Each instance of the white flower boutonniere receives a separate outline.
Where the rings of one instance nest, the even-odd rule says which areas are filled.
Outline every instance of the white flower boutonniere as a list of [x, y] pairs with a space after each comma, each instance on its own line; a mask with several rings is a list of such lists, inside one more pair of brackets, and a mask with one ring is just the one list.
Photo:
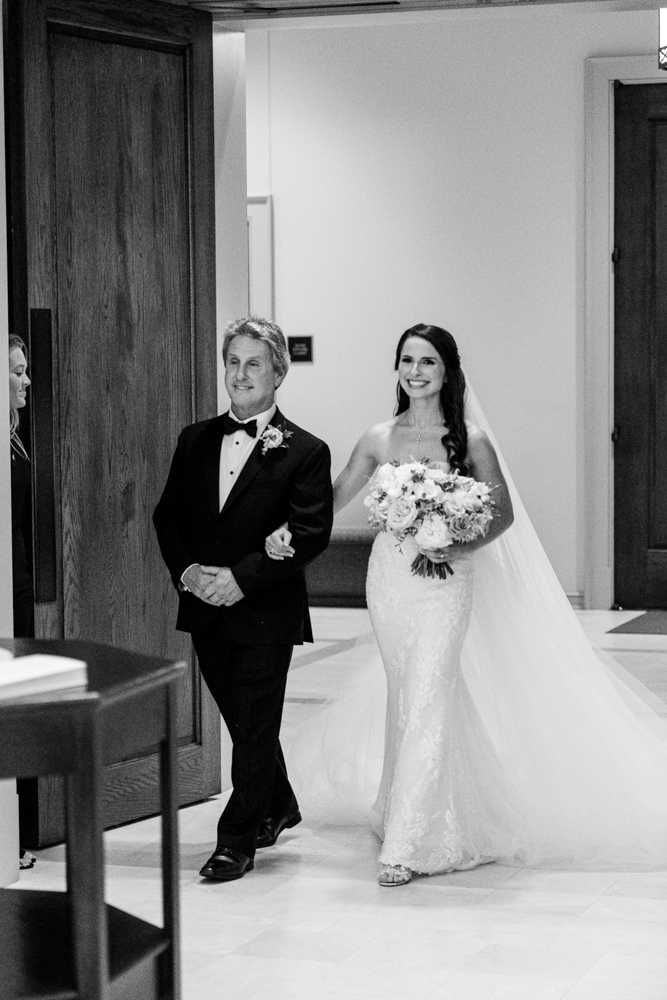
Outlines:
[[286, 430], [285, 425], [281, 427], [277, 426], [268, 425], [259, 438], [262, 445], [262, 455], [266, 455], [267, 451], [279, 448], [288, 448], [286, 441], [293, 436], [293, 432]]

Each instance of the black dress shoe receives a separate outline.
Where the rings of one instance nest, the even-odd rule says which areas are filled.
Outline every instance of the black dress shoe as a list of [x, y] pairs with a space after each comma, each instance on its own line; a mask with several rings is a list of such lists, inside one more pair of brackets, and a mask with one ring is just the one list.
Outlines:
[[277, 820], [267, 817], [261, 825], [256, 846], [258, 848], [263, 848], [273, 846], [276, 842], [279, 835], [284, 829], [291, 828], [301, 822], [302, 818], [298, 810]]
[[200, 876], [205, 878], [222, 881], [229, 881], [241, 878], [247, 872], [254, 868], [254, 862], [252, 858], [230, 848], [218, 847], [215, 852], [208, 860], [200, 871]]

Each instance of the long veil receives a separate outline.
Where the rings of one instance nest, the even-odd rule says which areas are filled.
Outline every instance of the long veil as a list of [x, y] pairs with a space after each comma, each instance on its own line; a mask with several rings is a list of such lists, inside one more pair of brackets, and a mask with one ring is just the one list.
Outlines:
[[[511, 529], [475, 553], [473, 609], [460, 664], [475, 705], [507, 774], [508, 810], [517, 818], [514, 854], [505, 860], [529, 864], [599, 867], [663, 866], [667, 864], [667, 735], [666, 706], [610, 657], [590, 645], [562, 589], [525, 510], [501, 452], [474, 392], [468, 387], [465, 418], [486, 432], [494, 445], [510, 491], [515, 518]], [[287, 751], [290, 773], [303, 809], [310, 817], [333, 823], [369, 822], [382, 768], [386, 687], [381, 659], [371, 634], [362, 635], [351, 655], [359, 662], [353, 677], [297, 733]]]

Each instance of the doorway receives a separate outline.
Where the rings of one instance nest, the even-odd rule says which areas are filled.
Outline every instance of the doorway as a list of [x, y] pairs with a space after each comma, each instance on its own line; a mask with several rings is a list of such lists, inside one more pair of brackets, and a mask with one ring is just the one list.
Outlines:
[[615, 80], [630, 85], [667, 83], [667, 73], [658, 69], [656, 56], [598, 57], [585, 60], [585, 304], [583, 342], [585, 363], [580, 369], [580, 388], [584, 417], [585, 570], [584, 601], [586, 609], [609, 608], [615, 603], [614, 444], [612, 440], [615, 420], [614, 405], [614, 265], [612, 259], [614, 244], [614, 127]]
[[[196, 801], [220, 790], [219, 714], [196, 670], [189, 636], [174, 632], [176, 598], [152, 532], [151, 513], [163, 487], [179, 429], [216, 413], [212, 33], [210, 14], [147, 0], [128, 5], [118, 0], [92, 6], [82, 0], [36, 0], [9, 4], [6, 43], [13, 311], [14, 328], [29, 344], [31, 366], [36, 636], [44, 638], [84, 638], [190, 663], [189, 674], [180, 691], [178, 731], [181, 803]], [[159, 810], [156, 748], [147, 745], [141, 756], [106, 767], [105, 825], [112, 826]], [[40, 778], [35, 804], [34, 846], [60, 840], [63, 828], [59, 780]]]
[[667, 608], [667, 86], [656, 84], [625, 85], [618, 81], [615, 86], [614, 283], [614, 549], [614, 603], [625, 608]]

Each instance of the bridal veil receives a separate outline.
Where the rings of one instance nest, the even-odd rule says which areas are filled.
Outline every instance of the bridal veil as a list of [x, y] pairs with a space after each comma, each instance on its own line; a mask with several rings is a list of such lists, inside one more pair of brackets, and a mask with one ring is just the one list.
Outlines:
[[[466, 398], [466, 420], [485, 430], [494, 445], [509, 487], [515, 515], [513, 527], [474, 554], [474, 592], [471, 622], [464, 644], [461, 665], [470, 693], [505, 770], [509, 811], [515, 819], [513, 854], [501, 859], [509, 863], [594, 868], [667, 866], [667, 720], [667, 707], [608, 656], [590, 645], [561, 587], [529, 519], [485, 416], [471, 389]], [[291, 779], [306, 816], [330, 823], [369, 822], [382, 770], [386, 687], [381, 659], [371, 633], [361, 637], [351, 655], [357, 664], [351, 679], [298, 731], [287, 752]]]

